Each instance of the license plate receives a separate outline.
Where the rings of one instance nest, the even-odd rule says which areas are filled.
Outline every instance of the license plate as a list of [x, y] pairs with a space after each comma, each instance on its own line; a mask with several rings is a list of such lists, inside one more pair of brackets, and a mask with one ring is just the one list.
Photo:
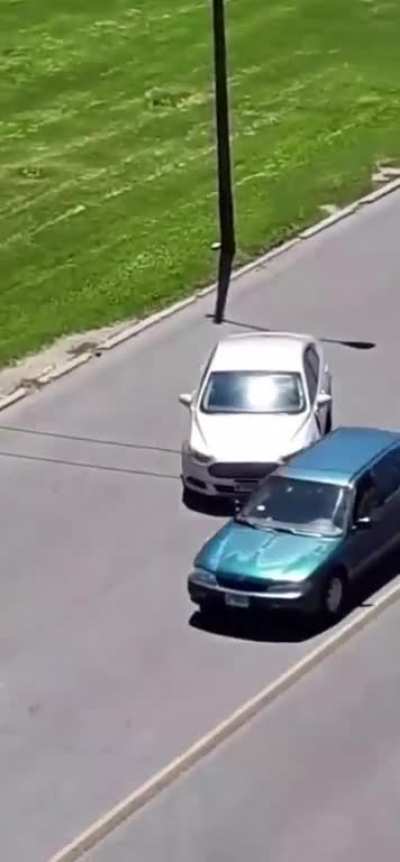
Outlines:
[[238, 493], [250, 493], [256, 488], [257, 484], [256, 482], [242, 482], [240, 483], [236, 483], [235, 487], [235, 491]]
[[229, 606], [233, 607], [248, 608], [250, 603], [249, 597], [245, 595], [241, 595], [228, 593], [225, 596], [225, 603]]

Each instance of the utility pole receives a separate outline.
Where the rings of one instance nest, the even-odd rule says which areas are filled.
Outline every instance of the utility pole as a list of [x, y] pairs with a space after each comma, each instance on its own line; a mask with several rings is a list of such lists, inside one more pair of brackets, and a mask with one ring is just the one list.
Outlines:
[[215, 324], [222, 324], [235, 252], [235, 236], [234, 213], [231, 170], [229, 115], [229, 105], [228, 94], [224, 0], [212, 0], [214, 50], [215, 102], [217, 149], [220, 237], [220, 253], [218, 271], [218, 284], [214, 320]]

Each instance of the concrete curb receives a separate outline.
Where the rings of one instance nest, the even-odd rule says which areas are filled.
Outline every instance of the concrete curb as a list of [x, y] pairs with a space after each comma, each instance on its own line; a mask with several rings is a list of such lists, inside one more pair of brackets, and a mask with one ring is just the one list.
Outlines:
[[0, 410], [3, 410], [25, 397], [30, 393], [30, 389], [27, 387], [21, 386], [9, 395], [0, 400]]
[[360, 205], [360, 201], [357, 201], [347, 207], [339, 210], [326, 218], [300, 233], [299, 236], [302, 239], [307, 239], [312, 237], [318, 233], [324, 230], [355, 213], [358, 209]]
[[93, 358], [93, 353], [86, 352], [75, 358], [63, 364], [51, 371], [42, 375], [38, 379], [38, 383], [41, 385], [46, 385], [50, 382], [61, 378], [86, 363]]
[[108, 337], [105, 341], [98, 346], [97, 350], [100, 352], [111, 349], [114, 347], [139, 334], [143, 331], [195, 303], [197, 299], [197, 294], [176, 303], [163, 310], [152, 315], [139, 322], [132, 325], [113, 336]]
[[123, 800], [94, 823], [74, 841], [54, 855], [48, 862], [73, 862], [96, 845], [122, 823], [148, 803], [223, 742], [228, 739], [264, 708], [275, 700], [356, 634], [381, 614], [385, 610], [400, 599], [400, 584], [397, 584], [376, 601], [375, 605], [360, 613], [278, 678], [245, 703], [227, 718], [139, 788]]
[[368, 204], [372, 203], [389, 194], [395, 191], [400, 188], [400, 179], [396, 179], [383, 185], [381, 188], [367, 195], [360, 199], [359, 204]]
[[[215, 292], [218, 283], [214, 282], [210, 285], [197, 291], [189, 297], [175, 303], [160, 311], [140, 321], [133, 323], [114, 335], [109, 336], [90, 352], [85, 353], [38, 378], [39, 388], [63, 377], [91, 360], [95, 355], [112, 349], [135, 337], [149, 328], [176, 314], [205, 297]], [[248, 273], [264, 267], [266, 263], [278, 256], [285, 253], [301, 242], [311, 238], [342, 220], [355, 214], [361, 206], [371, 204], [400, 188], [400, 177], [386, 183], [379, 189], [359, 199], [318, 222], [314, 225], [300, 232], [297, 236], [274, 248], [234, 271], [230, 280], [236, 281]], [[27, 387], [21, 386], [12, 393], [0, 399], [0, 412], [35, 391], [35, 386]], [[388, 175], [393, 175], [389, 167]]]

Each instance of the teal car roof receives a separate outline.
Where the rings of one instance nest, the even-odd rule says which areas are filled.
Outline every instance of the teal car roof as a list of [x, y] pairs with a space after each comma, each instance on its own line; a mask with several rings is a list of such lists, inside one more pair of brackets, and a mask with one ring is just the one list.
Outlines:
[[400, 445], [400, 434], [380, 429], [356, 427], [343, 427], [338, 428], [309, 448], [294, 456], [282, 471], [286, 475], [299, 478], [333, 482], [340, 484], [350, 484], [357, 475], [386, 450], [395, 445]]

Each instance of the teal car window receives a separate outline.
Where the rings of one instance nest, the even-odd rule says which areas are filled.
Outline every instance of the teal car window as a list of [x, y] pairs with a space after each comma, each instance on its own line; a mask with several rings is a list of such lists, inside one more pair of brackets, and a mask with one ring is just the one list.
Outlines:
[[240, 515], [254, 526], [273, 528], [287, 528], [296, 532], [316, 533], [328, 536], [336, 536], [342, 533], [346, 525], [350, 502], [350, 493], [347, 487], [323, 482], [295, 479], [276, 475], [270, 477], [264, 485], [247, 501]]
[[247, 371], [220, 371], [211, 373], [202, 398], [201, 409], [206, 413], [299, 413], [303, 411], [305, 406], [304, 392], [300, 375], [296, 373], [279, 373]]
[[396, 448], [383, 456], [383, 457], [374, 467], [371, 471], [379, 494], [380, 502], [383, 503], [399, 490], [400, 486], [400, 448]]
[[354, 511], [354, 520], [355, 522], [361, 518], [370, 517], [380, 504], [379, 494], [370, 471], [361, 477], [356, 486], [356, 491]]

